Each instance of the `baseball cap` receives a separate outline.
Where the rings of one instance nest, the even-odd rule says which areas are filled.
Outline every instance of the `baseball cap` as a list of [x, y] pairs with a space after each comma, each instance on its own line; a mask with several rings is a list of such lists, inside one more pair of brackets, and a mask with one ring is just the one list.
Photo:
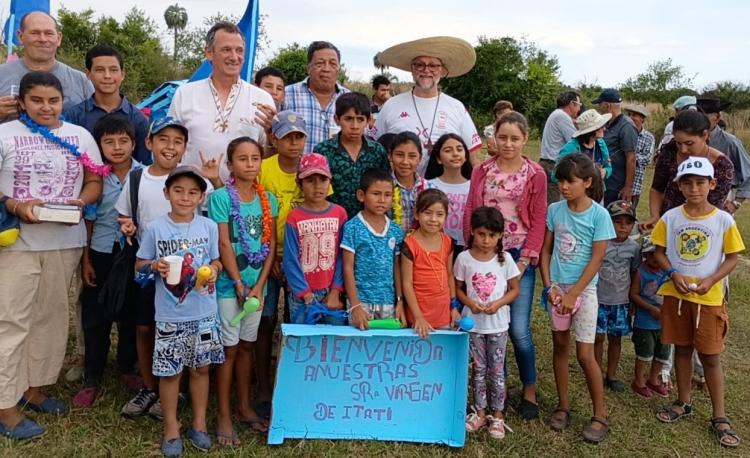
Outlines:
[[332, 177], [327, 159], [323, 155], [316, 153], [311, 153], [302, 156], [298, 166], [297, 179], [301, 180], [315, 174], [319, 174], [331, 179]]
[[636, 218], [635, 209], [631, 203], [627, 201], [623, 200], [618, 200], [611, 203], [607, 206], [607, 210], [612, 218], [623, 215], [628, 216], [635, 220]]
[[167, 116], [153, 121], [150, 126], [149, 131], [149, 137], [153, 136], [162, 130], [168, 127], [173, 127], [179, 129], [184, 135], [187, 142], [188, 137], [188, 130], [182, 123], [175, 119], [169, 116]]
[[681, 177], [689, 175], [707, 177], [713, 179], [714, 177], [714, 169], [712, 164], [707, 158], [703, 157], [690, 156], [678, 166], [677, 174], [674, 180], [675, 182], [679, 181]]
[[594, 104], [599, 104], [603, 102], [616, 103], [620, 103], [622, 100], [620, 93], [616, 89], [610, 88], [608, 89], [604, 89], [597, 99], [595, 99], [591, 102]]
[[685, 95], [676, 99], [672, 105], [675, 110], [679, 111], [689, 106], [697, 104], [697, 100], [695, 96]]
[[165, 183], [165, 187], [169, 187], [174, 181], [181, 177], [190, 177], [194, 179], [203, 193], [207, 190], [207, 184], [205, 179], [199, 174], [190, 166], [185, 165], [181, 165], [172, 170], [169, 175]]
[[308, 134], [306, 127], [306, 123], [302, 116], [291, 110], [285, 110], [280, 112], [273, 118], [272, 125], [272, 133], [279, 139], [284, 137], [291, 132], [300, 132], [307, 136]]

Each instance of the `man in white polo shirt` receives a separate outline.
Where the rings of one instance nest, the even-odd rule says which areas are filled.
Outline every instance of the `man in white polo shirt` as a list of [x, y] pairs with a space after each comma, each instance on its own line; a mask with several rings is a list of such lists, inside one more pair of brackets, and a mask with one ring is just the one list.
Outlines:
[[228, 143], [233, 139], [242, 136], [247, 136], [265, 144], [264, 127], [255, 118], [271, 119], [275, 111], [275, 103], [268, 93], [241, 79], [240, 74], [244, 61], [245, 43], [241, 30], [234, 24], [227, 22], [218, 22], [206, 33], [206, 58], [211, 61], [213, 69], [209, 78], [188, 83], [178, 88], [170, 106], [169, 115], [183, 124], [189, 131], [189, 141], [182, 163], [199, 168], [205, 177], [218, 189], [229, 177], [229, 171], [224, 160]]

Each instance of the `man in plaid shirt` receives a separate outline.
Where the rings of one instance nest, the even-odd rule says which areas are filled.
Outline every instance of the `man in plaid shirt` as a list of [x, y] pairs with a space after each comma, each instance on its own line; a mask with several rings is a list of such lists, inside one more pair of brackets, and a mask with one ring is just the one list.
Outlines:
[[340, 71], [340, 51], [333, 44], [323, 41], [314, 41], [307, 48], [307, 65], [308, 77], [298, 83], [287, 86], [284, 107], [301, 115], [307, 124], [308, 135], [306, 139], [304, 153], [309, 153], [313, 151], [315, 145], [332, 137], [341, 130], [334, 120], [336, 99], [342, 94], [350, 91], [338, 83]]
[[638, 132], [638, 136], [636, 146], [636, 166], [633, 187], [632, 205], [637, 208], [642, 187], [645, 170], [653, 158], [655, 142], [655, 136], [644, 128], [644, 124], [645, 120], [650, 114], [649, 110], [644, 105], [630, 105], [623, 108], [635, 125]]

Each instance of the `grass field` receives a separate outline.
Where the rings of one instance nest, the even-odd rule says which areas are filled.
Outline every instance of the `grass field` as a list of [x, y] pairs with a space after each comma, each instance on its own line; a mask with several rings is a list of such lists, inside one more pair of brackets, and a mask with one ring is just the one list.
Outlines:
[[[534, 340], [536, 344], [539, 379], [539, 397], [542, 419], [525, 424], [511, 411], [507, 419], [515, 432], [501, 442], [493, 441], [485, 432], [467, 437], [467, 445], [460, 451], [441, 446], [357, 441], [289, 440], [281, 446], [265, 446], [265, 437], [242, 429], [239, 436], [244, 445], [233, 451], [214, 450], [210, 456], [292, 456], [359, 457], [366, 456], [460, 457], [530, 456], [653, 457], [750, 456], [749, 445], [744, 444], [736, 451], [727, 451], [718, 446], [709, 432], [710, 402], [701, 392], [694, 395], [696, 414], [677, 424], [665, 425], [656, 420], [654, 413], [666, 400], [644, 400], [627, 391], [620, 394], [606, 393], [606, 404], [612, 427], [609, 438], [597, 447], [583, 442], [579, 435], [591, 415], [590, 405], [583, 378], [573, 355], [571, 359], [572, 427], [562, 434], [551, 432], [546, 423], [556, 402], [551, 362], [551, 337], [547, 317], [535, 306], [533, 318]], [[0, 457], [70, 456], [160, 456], [161, 424], [149, 419], [130, 421], [119, 416], [119, 409], [130, 395], [111, 374], [104, 393], [91, 410], [73, 410], [67, 417], [43, 418], [29, 414], [49, 428], [47, 434], [39, 440], [22, 444], [0, 438]], [[731, 276], [733, 301], [730, 305], [731, 326], [726, 351], [722, 358], [727, 378], [727, 409], [736, 429], [743, 438], [750, 441], [750, 361], [745, 353], [750, 346], [750, 314], [743, 313], [750, 302], [750, 263], [744, 259]], [[627, 382], [631, 379], [634, 357], [632, 345], [625, 340], [620, 369], [621, 378]], [[79, 386], [61, 379], [50, 393], [69, 401]], [[511, 405], [517, 404], [519, 383], [515, 364], [511, 362], [509, 380]], [[741, 229], [746, 228], [750, 217], [750, 208], [741, 209], [738, 219]], [[529, 155], [536, 156], [538, 142], [528, 145]], [[198, 452], [186, 445], [187, 456], [206, 456]], [[183, 426], [190, 423], [189, 408], [183, 412]], [[638, 214], [644, 214], [646, 209], [643, 203]], [[208, 426], [212, 432], [214, 427], [212, 420]], [[650, 183], [650, 171], [645, 182]], [[287, 396], [301, 396], [290, 392]]]

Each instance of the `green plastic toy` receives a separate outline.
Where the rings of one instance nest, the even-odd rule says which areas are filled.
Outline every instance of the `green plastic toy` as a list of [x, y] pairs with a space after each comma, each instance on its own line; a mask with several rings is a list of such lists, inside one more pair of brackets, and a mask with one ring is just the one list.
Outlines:
[[243, 306], [243, 310], [230, 321], [230, 325], [234, 327], [238, 326], [241, 320], [246, 316], [251, 313], [255, 312], [259, 309], [260, 305], [259, 300], [255, 297], [250, 297], [244, 302]]
[[373, 320], [369, 320], [368, 325], [370, 329], [385, 329], [392, 330], [401, 329], [402, 327], [401, 321], [397, 319], [377, 319]]

